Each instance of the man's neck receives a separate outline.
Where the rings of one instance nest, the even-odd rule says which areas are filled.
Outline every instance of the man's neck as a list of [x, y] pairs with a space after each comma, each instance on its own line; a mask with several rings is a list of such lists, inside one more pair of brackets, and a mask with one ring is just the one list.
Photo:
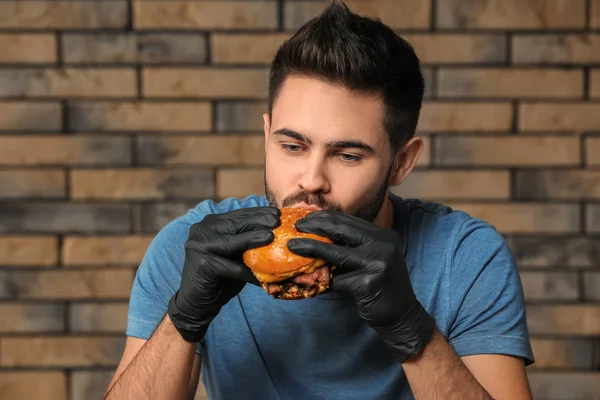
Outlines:
[[376, 225], [388, 228], [392, 228], [394, 223], [394, 211], [393, 204], [388, 195], [386, 197], [378, 214], [373, 221]]

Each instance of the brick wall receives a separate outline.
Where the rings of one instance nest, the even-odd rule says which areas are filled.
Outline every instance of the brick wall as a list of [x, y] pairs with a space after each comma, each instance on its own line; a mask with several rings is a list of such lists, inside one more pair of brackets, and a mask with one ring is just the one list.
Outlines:
[[[3, 0], [0, 4], [0, 393], [2, 399], [82, 400], [101, 397], [123, 349], [128, 297], [136, 266], [153, 236], [163, 225], [203, 199], [263, 193], [261, 118], [267, 92], [268, 63], [281, 41], [324, 6], [321, 1], [200, 1], [158, 0], [30, 1]], [[422, 59], [427, 80], [427, 98], [419, 128], [428, 146], [416, 172], [396, 192], [404, 196], [441, 201], [490, 221], [507, 237], [519, 263], [528, 302], [528, 315], [537, 364], [528, 371], [536, 399], [600, 399], [600, 67], [600, 0], [375, 0], [347, 2], [355, 11], [375, 15], [407, 37]]]

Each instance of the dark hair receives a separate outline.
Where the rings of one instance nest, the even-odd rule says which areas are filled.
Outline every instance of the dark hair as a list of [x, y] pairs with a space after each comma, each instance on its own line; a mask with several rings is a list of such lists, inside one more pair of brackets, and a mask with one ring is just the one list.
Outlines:
[[424, 82], [419, 60], [410, 44], [377, 19], [354, 14], [342, 1], [335, 1], [318, 16], [308, 21], [288, 40], [281, 45], [272, 62], [270, 72], [268, 113], [272, 115], [273, 105], [286, 78], [291, 74], [311, 76], [328, 82], [341, 84], [351, 90], [382, 96], [385, 110], [384, 126], [389, 136], [391, 148], [395, 151], [399, 150], [415, 133], [423, 98]]

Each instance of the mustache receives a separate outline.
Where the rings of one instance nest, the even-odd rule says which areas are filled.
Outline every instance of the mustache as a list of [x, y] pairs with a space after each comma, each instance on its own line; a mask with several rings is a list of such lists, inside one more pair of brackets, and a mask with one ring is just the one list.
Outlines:
[[282, 202], [282, 207], [288, 207], [297, 203], [303, 202], [309, 205], [314, 205], [322, 209], [327, 210], [338, 211], [342, 211], [342, 207], [338, 204], [334, 202], [327, 201], [321, 193], [312, 193], [305, 191], [300, 191], [289, 196], [285, 198]]

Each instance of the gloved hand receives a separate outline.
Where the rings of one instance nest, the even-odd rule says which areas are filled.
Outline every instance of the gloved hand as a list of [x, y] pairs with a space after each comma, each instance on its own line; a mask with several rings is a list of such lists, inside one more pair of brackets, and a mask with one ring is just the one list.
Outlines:
[[288, 242], [288, 248], [293, 252], [303, 256], [320, 258], [337, 267], [331, 282], [331, 289], [351, 294], [356, 301], [360, 315], [392, 349], [395, 357], [401, 363], [420, 353], [431, 339], [435, 322], [422, 306], [416, 298], [409, 277], [403, 253], [399, 234], [391, 229], [383, 228], [357, 217], [333, 211], [322, 210], [310, 213], [304, 219], [297, 221], [296, 226], [298, 230], [328, 237], [335, 243], [330, 244], [308, 239], [293, 239]]
[[243, 264], [242, 255], [245, 250], [270, 243], [275, 238], [272, 229], [279, 225], [279, 209], [271, 207], [257, 207], [246, 209], [241, 209], [226, 213], [206, 216], [202, 221], [191, 226], [185, 248], [185, 258], [180, 287], [170, 300], [167, 312], [172, 322], [184, 339], [189, 342], [199, 342], [204, 336], [210, 323], [225, 304], [240, 292], [247, 282], [259, 285], [250, 269]]

